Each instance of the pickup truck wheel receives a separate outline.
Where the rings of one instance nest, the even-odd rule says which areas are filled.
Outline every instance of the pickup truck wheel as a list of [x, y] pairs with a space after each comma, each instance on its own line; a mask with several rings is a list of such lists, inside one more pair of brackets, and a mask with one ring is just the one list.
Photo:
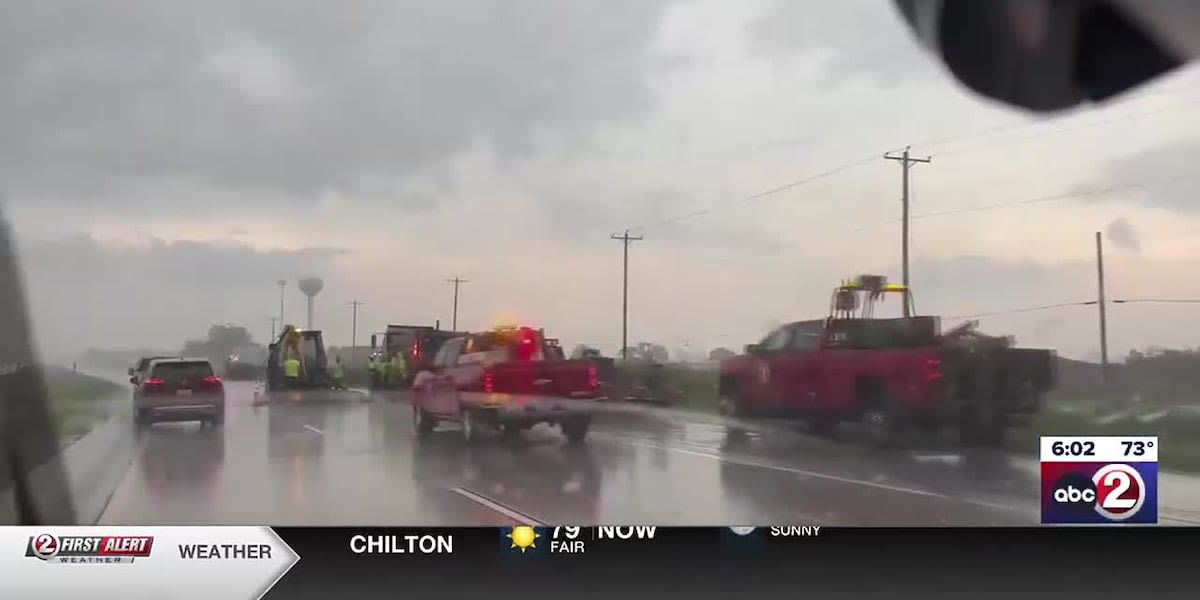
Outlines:
[[896, 440], [898, 427], [894, 413], [888, 401], [882, 399], [870, 402], [864, 409], [862, 421], [870, 444], [877, 447], [885, 447], [894, 444]]
[[464, 440], [468, 443], [474, 443], [478, 441], [481, 433], [478, 412], [472, 409], [464, 408], [461, 413], [461, 427]]
[[426, 437], [433, 432], [436, 422], [430, 417], [426, 411], [418, 406], [413, 406], [413, 421], [414, 429], [419, 437]]
[[722, 416], [738, 418], [751, 416], [747, 407], [735, 390], [722, 391], [718, 400], [718, 411]]
[[577, 444], [584, 441], [590, 425], [590, 420], [586, 418], [575, 418], [563, 422], [561, 426], [564, 435], [570, 443]]
[[1001, 414], [991, 406], [974, 406], [964, 409], [960, 431], [960, 444], [967, 446], [999, 446], [1004, 444], [1007, 430], [1007, 424]]

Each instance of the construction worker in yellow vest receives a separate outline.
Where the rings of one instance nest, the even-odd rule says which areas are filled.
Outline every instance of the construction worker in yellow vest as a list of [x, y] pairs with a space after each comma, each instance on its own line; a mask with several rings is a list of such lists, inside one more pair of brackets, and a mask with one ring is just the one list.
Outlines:
[[379, 362], [377, 355], [373, 352], [368, 358], [368, 368], [369, 388], [374, 389], [380, 386], [380, 375]]
[[291, 389], [295, 389], [299, 387], [301, 364], [299, 360], [293, 355], [289, 354], [287, 358], [283, 363], [285, 380], [287, 387]]
[[345, 375], [345, 369], [340, 357], [341, 356], [335, 356], [335, 361], [330, 371], [333, 382], [334, 388], [340, 390], [345, 389], [344, 381]]
[[403, 383], [407, 377], [405, 361], [401, 353], [397, 353], [392, 356], [389, 366], [389, 388], [401, 388]]

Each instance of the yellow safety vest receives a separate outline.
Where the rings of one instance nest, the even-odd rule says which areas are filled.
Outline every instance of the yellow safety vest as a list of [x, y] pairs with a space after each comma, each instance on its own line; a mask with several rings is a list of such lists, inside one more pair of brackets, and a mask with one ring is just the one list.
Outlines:
[[288, 359], [284, 361], [284, 368], [285, 376], [291, 378], [298, 378], [300, 374], [300, 362], [296, 359]]
[[335, 361], [332, 370], [334, 378], [339, 379], [344, 378], [345, 373], [344, 364]]

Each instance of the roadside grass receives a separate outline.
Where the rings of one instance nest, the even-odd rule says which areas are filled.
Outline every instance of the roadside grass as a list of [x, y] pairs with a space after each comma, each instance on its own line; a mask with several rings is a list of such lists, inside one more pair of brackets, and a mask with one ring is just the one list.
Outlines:
[[110, 381], [56, 367], [46, 367], [44, 374], [52, 417], [56, 423], [62, 444], [66, 445], [89, 432], [95, 424], [106, 419], [108, 415], [108, 408], [101, 403], [104, 398], [119, 390], [120, 386]]
[[1159, 419], [1151, 421], [1140, 420], [1138, 416], [1154, 413], [1155, 409], [1140, 409], [1119, 418], [1098, 420], [1115, 413], [1111, 410], [1066, 412], [1051, 410], [1044, 411], [1029, 424], [1012, 429], [1010, 433], [1009, 446], [1016, 451], [1035, 454], [1039, 451], [1039, 437], [1044, 435], [1067, 436], [1106, 436], [1157, 436], [1159, 440], [1159, 462], [1161, 469], [1186, 472], [1200, 472], [1200, 418], [1174, 411]]

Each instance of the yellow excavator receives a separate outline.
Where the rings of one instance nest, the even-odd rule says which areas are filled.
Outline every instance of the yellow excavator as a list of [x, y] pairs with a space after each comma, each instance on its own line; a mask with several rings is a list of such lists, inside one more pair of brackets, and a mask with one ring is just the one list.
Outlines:
[[300, 373], [299, 384], [302, 389], [333, 389], [333, 383], [327, 371], [327, 365], [321, 330], [301, 330], [290, 324], [285, 326], [276, 340], [270, 344], [267, 371], [267, 384], [269, 390], [285, 389], [286, 385], [283, 368], [284, 361], [292, 356], [300, 361]]

